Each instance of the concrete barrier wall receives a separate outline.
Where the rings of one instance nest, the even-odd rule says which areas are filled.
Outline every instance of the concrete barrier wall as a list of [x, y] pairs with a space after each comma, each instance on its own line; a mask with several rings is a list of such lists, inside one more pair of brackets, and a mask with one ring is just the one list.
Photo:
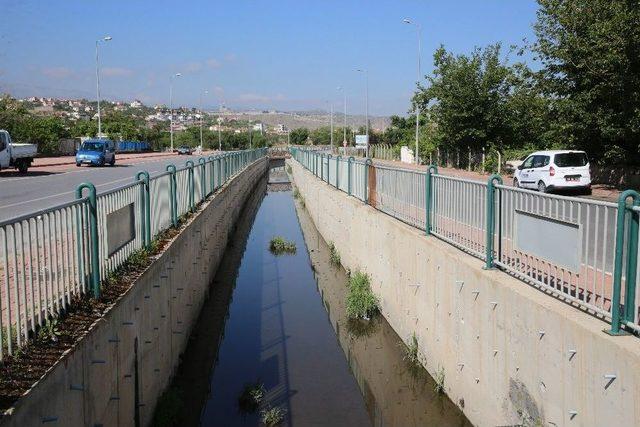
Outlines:
[[196, 320], [227, 243], [230, 234], [246, 200], [268, 168], [268, 161], [262, 158], [237, 176], [212, 198], [139, 278], [136, 282], [109, 312], [92, 326], [83, 339], [60, 360], [0, 421], [0, 426], [33, 426], [42, 424], [64, 426], [116, 426], [149, 425], [153, 417], [156, 401], [170, 382], [172, 376], [179, 363], [179, 356], [186, 346], [191, 328]]
[[372, 288], [381, 301], [382, 314], [406, 343], [416, 333], [423, 362], [433, 377], [439, 370], [445, 373], [445, 391], [473, 423], [480, 426], [513, 425], [599, 426], [640, 426], [640, 339], [632, 336], [612, 337], [603, 332], [607, 324], [497, 270], [482, 270], [482, 262], [445, 243], [368, 206], [319, 180], [293, 160], [287, 160], [292, 168], [293, 179], [317, 228], [326, 240], [335, 244], [347, 269], [367, 272], [372, 280]]

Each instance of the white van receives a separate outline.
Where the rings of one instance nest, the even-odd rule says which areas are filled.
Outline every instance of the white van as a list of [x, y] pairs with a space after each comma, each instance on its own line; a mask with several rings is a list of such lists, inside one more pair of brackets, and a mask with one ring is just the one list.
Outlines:
[[528, 156], [516, 170], [514, 175], [513, 186], [523, 188], [536, 189], [541, 192], [545, 192], [556, 189], [583, 189], [587, 194], [591, 194], [591, 181], [589, 160], [585, 151], [561, 150], [543, 151], [535, 152]]

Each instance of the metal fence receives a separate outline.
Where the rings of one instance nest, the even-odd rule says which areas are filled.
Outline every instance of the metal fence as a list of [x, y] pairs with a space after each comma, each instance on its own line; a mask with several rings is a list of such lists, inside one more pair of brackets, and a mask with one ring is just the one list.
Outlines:
[[359, 161], [351, 157], [346, 160], [319, 152], [292, 147], [292, 157], [317, 176], [337, 188], [406, 223], [421, 229], [485, 261], [486, 268], [498, 268], [538, 288], [611, 323], [610, 334], [623, 334], [625, 330], [640, 334], [640, 290], [638, 285], [637, 266], [640, 261], [638, 242], [640, 238], [640, 193], [630, 190], [621, 193], [618, 203], [548, 194], [503, 185], [500, 175], [492, 175], [486, 183], [437, 174], [437, 166], [430, 166], [424, 171], [371, 164], [371, 160]]
[[[102, 281], [121, 266], [133, 252], [148, 247], [157, 235], [178, 222], [179, 217], [187, 213], [247, 166], [266, 155], [265, 148], [228, 153], [199, 159], [198, 164], [188, 161], [184, 168], [178, 169], [173, 165], [169, 165], [166, 172], [150, 178], [147, 172], [139, 172], [128, 185], [99, 194], [91, 183], [81, 184], [76, 191], [76, 200], [31, 214], [0, 222], [0, 360], [12, 355], [29, 341], [46, 322], [63, 312], [75, 297], [91, 292], [94, 297], [99, 297]], [[129, 223], [118, 221], [118, 227], [124, 227], [131, 237], [120, 244], [108, 241], [114, 219], [128, 218]]]

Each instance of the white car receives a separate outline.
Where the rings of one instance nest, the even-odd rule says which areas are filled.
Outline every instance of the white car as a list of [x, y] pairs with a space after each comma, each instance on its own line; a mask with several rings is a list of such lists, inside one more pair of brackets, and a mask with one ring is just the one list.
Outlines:
[[589, 160], [585, 151], [561, 150], [554, 151], [543, 151], [535, 152], [528, 156], [515, 171], [513, 185], [521, 188], [536, 189], [541, 192], [546, 192], [552, 190], [571, 189], [582, 190], [589, 194], [591, 193], [591, 181]]

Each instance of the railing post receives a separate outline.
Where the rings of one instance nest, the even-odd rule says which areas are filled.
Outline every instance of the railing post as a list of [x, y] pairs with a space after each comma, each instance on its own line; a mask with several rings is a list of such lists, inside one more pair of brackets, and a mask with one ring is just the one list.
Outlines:
[[365, 172], [364, 192], [365, 198], [365, 203], [369, 205], [369, 190], [370, 188], [368, 180], [369, 180], [369, 168], [372, 164], [372, 160], [368, 157], [365, 162], [365, 168], [364, 166]]
[[494, 259], [493, 250], [494, 246], [495, 216], [495, 189], [496, 182], [502, 186], [503, 182], [501, 175], [493, 174], [489, 178], [487, 183], [486, 212], [486, 237], [485, 248], [486, 250], [485, 255], [486, 261], [484, 269], [494, 269]]
[[[619, 194], [617, 212], [615, 253], [614, 264], [613, 291], [611, 306], [611, 329], [604, 331], [611, 335], [625, 335], [628, 333], [621, 329], [622, 321], [628, 319], [630, 314], [633, 319], [635, 291], [635, 279], [637, 267], [637, 254], [638, 214], [629, 208], [640, 203], [640, 194], [633, 190], [627, 190]], [[625, 298], [625, 304], [624, 313], [622, 313], [620, 308], [624, 249], [625, 237], [625, 222], [627, 209], [631, 210], [630, 233], [627, 243], [627, 264]], [[627, 198], [632, 198], [632, 204], [627, 205]], [[630, 289], [633, 289], [633, 293], [629, 295]], [[635, 254], [635, 258], [630, 257]]]
[[146, 171], [140, 171], [136, 174], [135, 181], [137, 182], [142, 181], [141, 192], [141, 218], [143, 233], [143, 239], [145, 248], [150, 248], [151, 236], [150, 226], [151, 222], [150, 217], [150, 182], [149, 173]]
[[341, 188], [339, 187], [340, 169], [341, 169], [340, 165], [342, 158], [342, 156], [338, 155], [336, 158], [336, 187], [337, 189]]
[[172, 226], [177, 227], [178, 223], [177, 216], [177, 196], [176, 191], [177, 187], [176, 178], [176, 166], [172, 164], [166, 165], [166, 169], [170, 174], [170, 179], [169, 186], [170, 194], [171, 216]]
[[210, 193], [213, 193], [215, 189], [215, 160], [214, 156], [209, 156], [208, 159], [211, 165], [210, 180]]
[[352, 164], [354, 160], [355, 160], [353, 156], [348, 157], [348, 175], [348, 195], [351, 196], [352, 192]]
[[88, 199], [89, 204], [88, 208], [89, 212], [89, 227], [91, 243], [90, 250], [90, 284], [94, 298], [100, 298], [99, 247], [98, 236], [97, 213], [97, 199], [95, 186], [91, 183], [81, 183], [76, 190], [76, 199], [81, 199], [84, 188], [89, 190]]
[[186, 161], [186, 163], [188, 170], [188, 182], [189, 200], [189, 204], [190, 210], [193, 210], [195, 205], [194, 200], [194, 175], [193, 170], [194, 166], [194, 162], [190, 160]]
[[327, 157], [327, 182], [330, 186], [330, 168], [332, 155], [330, 154], [328, 154]]
[[206, 197], [206, 172], [205, 167], [206, 161], [205, 159], [201, 157], [198, 161], [200, 166], [201, 166], [201, 177], [200, 181], [201, 191], [201, 202], [202, 200], [203, 202]]
[[425, 176], [425, 234], [430, 236], [431, 222], [431, 204], [433, 194], [432, 189], [432, 175], [437, 173], [437, 165], [430, 165], [427, 169]]

